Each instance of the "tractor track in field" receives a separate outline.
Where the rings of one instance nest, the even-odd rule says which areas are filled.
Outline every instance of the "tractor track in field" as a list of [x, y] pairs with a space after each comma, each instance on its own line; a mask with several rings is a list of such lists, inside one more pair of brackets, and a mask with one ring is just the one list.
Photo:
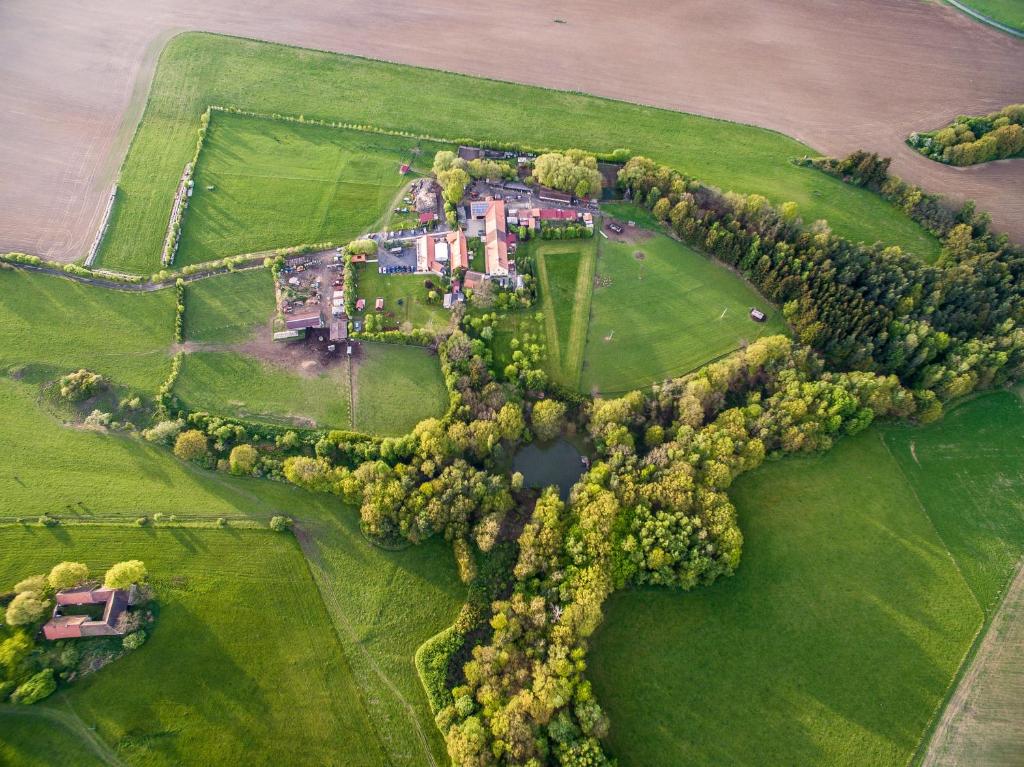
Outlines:
[[99, 759], [111, 767], [124, 767], [124, 764], [113, 749], [109, 746], [73, 712], [43, 706], [17, 707], [4, 705], [0, 707], [0, 719], [7, 717], [44, 719], [55, 725], [62, 726], [74, 735], [81, 739], [85, 746]]

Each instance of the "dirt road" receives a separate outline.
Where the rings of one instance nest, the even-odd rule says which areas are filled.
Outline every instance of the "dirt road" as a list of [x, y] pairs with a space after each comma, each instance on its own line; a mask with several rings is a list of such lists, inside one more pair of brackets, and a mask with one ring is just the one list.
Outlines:
[[947, 168], [911, 153], [901, 142], [909, 131], [937, 127], [959, 112], [984, 112], [1024, 98], [1024, 42], [975, 22], [946, 4], [913, 0], [645, 0], [639, 8], [611, 0], [566, 0], [553, 9], [545, 0], [523, 0], [504, 21], [490, 4], [443, 0], [372, 1], [170, 0], [68, 0], [56, 6], [34, 0], [5, 0], [0, 11], [0, 162], [0, 250], [15, 249], [62, 260], [85, 255], [141, 111], [157, 54], [170, 35], [188, 29], [221, 32], [595, 94], [751, 123], [782, 131], [832, 155], [863, 147], [896, 157], [894, 171], [930, 190], [975, 198], [1002, 228], [1024, 241], [1024, 159], [966, 169]]

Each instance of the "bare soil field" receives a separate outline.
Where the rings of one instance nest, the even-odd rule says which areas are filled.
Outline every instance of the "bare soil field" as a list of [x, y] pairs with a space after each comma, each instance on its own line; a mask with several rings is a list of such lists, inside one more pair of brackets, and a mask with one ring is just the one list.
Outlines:
[[970, 666], [962, 678], [937, 727], [921, 767], [953, 767], [969, 764], [979, 767], [1009, 767], [1021, 764], [1024, 753], [1024, 563], [1022, 563]]
[[159, 50], [174, 33], [190, 29], [219, 32], [599, 95], [759, 125], [784, 132], [829, 155], [862, 147], [895, 157], [894, 171], [929, 190], [972, 199], [992, 214], [997, 227], [1024, 241], [1024, 162], [1013, 159], [970, 168], [947, 168], [915, 154], [902, 144], [909, 131], [937, 127], [959, 113], [981, 113], [1024, 99], [1024, 43], [974, 21], [944, 3], [901, 0], [647, 0], [642, 13], [613, 0], [566, 0], [554, 10], [544, 0], [528, 0], [516, 6], [515, 23], [496, 23], [492, 7], [455, 0], [323, 3], [309, 0], [276, 3], [266, 0], [176, 1], [69, 0], [57, 8], [32, 0], [7, 0], [0, 9], [0, 125], [0, 250], [15, 249], [64, 260], [84, 257], [100, 220], [107, 196], [139, 118]]

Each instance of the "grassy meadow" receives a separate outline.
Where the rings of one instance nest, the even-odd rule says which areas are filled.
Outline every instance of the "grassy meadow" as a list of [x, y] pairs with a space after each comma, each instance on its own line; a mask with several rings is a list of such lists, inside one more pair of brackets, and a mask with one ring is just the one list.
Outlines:
[[595, 268], [598, 246], [596, 239], [570, 241], [539, 241], [526, 245], [535, 259], [540, 301], [545, 318], [545, 333], [550, 375], [559, 384], [573, 389], [578, 388], [587, 339]]
[[233, 351], [198, 351], [186, 355], [174, 391], [189, 410], [199, 410], [277, 425], [292, 425], [304, 428], [328, 428], [349, 429], [351, 425], [348, 364], [346, 360], [324, 371], [301, 372]]
[[6, 585], [64, 559], [86, 562], [96, 572], [121, 559], [138, 558], [146, 562], [154, 584], [159, 613], [157, 626], [144, 647], [38, 705], [71, 712], [130, 764], [163, 765], [289, 762], [295, 756], [294, 726], [301, 721], [303, 758], [314, 764], [388, 764], [374, 733], [368, 713], [295, 538], [266, 531], [105, 528], [64, 528], [8, 527], [0, 529], [0, 543], [6, 553], [0, 564], [0, 581]]
[[174, 293], [173, 289], [142, 293], [102, 289], [79, 284], [66, 279], [30, 273], [14, 269], [0, 269], [0, 371], [8, 371], [28, 365], [43, 368], [54, 378], [84, 366], [128, 387], [151, 393], [155, 391], [168, 374], [174, 323]]
[[[171, 40], [162, 52], [143, 117], [120, 172], [121, 203], [115, 208], [98, 261], [106, 267], [151, 273], [157, 267], [171, 201], [183, 167], [192, 156], [200, 116], [209, 104], [237, 105], [248, 109], [370, 125], [452, 139], [468, 137], [484, 142], [518, 142], [539, 147], [630, 148], [724, 189], [764, 194], [776, 203], [795, 201], [805, 221], [827, 218], [835, 231], [856, 240], [896, 244], [929, 260], [938, 254], [938, 242], [915, 223], [877, 196], [810, 169], [797, 168], [789, 160], [815, 151], [778, 133], [742, 125], [621, 102], [211, 34], [187, 32]], [[313, 203], [312, 209], [238, 188], [222, 206], [214, 189], [204, 224], [202, 195], [206, 187], [201, 179], [195, 184], [199, 189], [184, 222], [183, 263], [221, 250], [212, 239], [192, 241], [204, 228], [242, 250], [284, 243], [285, 235], [300, 238], [299, 222], [288, 220], [264, 229], [256, 209], [279, 221], [277, 211], [310, 213], [314, 220], [326, 194], [324, 182], [312, 183], [294, 194]], [[262, 135], [251, 135], [247, 149], [224, 145], [222, 162], [237, 168], [231, 153], [247, 154], [257, 166], [270, 169], [271, 179], [245, 182], [248, 189], [262, 189], [283, 166], [277, 141]], [[255, 231], [248, 242], [237, 231], [239, 224]], [[346, 217], [363, 213], [339, 210], [343, 236]], [[224, 190], [239, 182], [224, 175]], [[296, 146], [317, 142], [295, 137]], [[239, 213], [241, 204], [254, 206]]]
[[[660, 763], [707, 765], [789, 764], [904, 765], [910, 760], [942, 703], [985, 613], [975, 594], [985, 596], [988, 583], [1006, 584], [1011, 556], [1022, 554], [1019, 509], [1020, 459], [1016, 441], [1024, 424], [1024, 410], [1010, 392], [983, 396], [958, 407], [942, 421], [921, 429], [878, 427], [839, 443], [829, 454], [773, 462], [738, 480], [731, 490], [745, 538], [744, 560], [735, 577], [689, 594], [650, 588], [619, 593], [610, 600], [589, 668], [612, 722], [610, 744], [623, 766]], [[950, 471], [960, 463], [973, 478], [961, 489]], [[914, 442], [918, 463], [908, 448]]]
[[385, 436], [398, 436], [408, 433], [419, 421], [432, 417], [441, 417], [447, 408], [448, 396], [437, 355], [418, 347], [363, 342], [361, 357], [353, 363], [353, 386], [352, 397], [354, 404], [353, 428], [361, 432]]
[[275, 310], [275, 297], [273, 279], [269, 270], [258, 269], [213, 276], [186, 285], [186, 307], [184, 332], [185, 340], [210, 343], [235, 343], [247, 340], [257, 331], [271, 333], [270, 322]]
[[[762, 336], [786, 332], [780, 312], [763, 299], [736, 274], [661, 233], [643, 232], [646, 238], [632, 244], [600, 239], [591, 310], [591, 318], [581, 379], [582, 391], [609, 394], [648, 386], [654, 382], [686, 372]], [[749, 318], [750, 307], [760, 307], [769, 317], [761, 324]]]
[[398, 170], [402, 163], [429, 164], [438, 148], [433, 143], [363, 132], [214, 112], [194, 176], [194, 192], [184, 218], [176, 266], [182, 266], [238, 254], [297, 244], [330, 241], [345, 243], [375, 224], [405, 182]]

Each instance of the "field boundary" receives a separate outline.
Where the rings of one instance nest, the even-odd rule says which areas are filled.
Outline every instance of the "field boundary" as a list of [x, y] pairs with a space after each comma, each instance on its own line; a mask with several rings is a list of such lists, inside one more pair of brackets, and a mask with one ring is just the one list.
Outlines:
[[1016, 37], [1024, 39], [1024, 32], [1015, 28], [1002, 23], [956, 0], [945, 0], [948, 4], [953, 6], [962, 12], [989, 26]]
[[996, 625], [1005, 614], [1009, 604], [1016, 600], [1018, 609], [1024, 610], [1024, 558], [1018, 561], [1017, 567], [999, 604], [982, 626], [969, 652], [955, 678], [951, 691], [940, 710], [940, 714], [929, 729], [927, 738], [923, 740], [915, 756], [915, 763], [921, 767], [937, 767], [940, 757], [933, 748], [952, 723], [954, 717], [964, 709], [973, 683], [981, 672], [981, 666], [993, 645], [988, 642]]

